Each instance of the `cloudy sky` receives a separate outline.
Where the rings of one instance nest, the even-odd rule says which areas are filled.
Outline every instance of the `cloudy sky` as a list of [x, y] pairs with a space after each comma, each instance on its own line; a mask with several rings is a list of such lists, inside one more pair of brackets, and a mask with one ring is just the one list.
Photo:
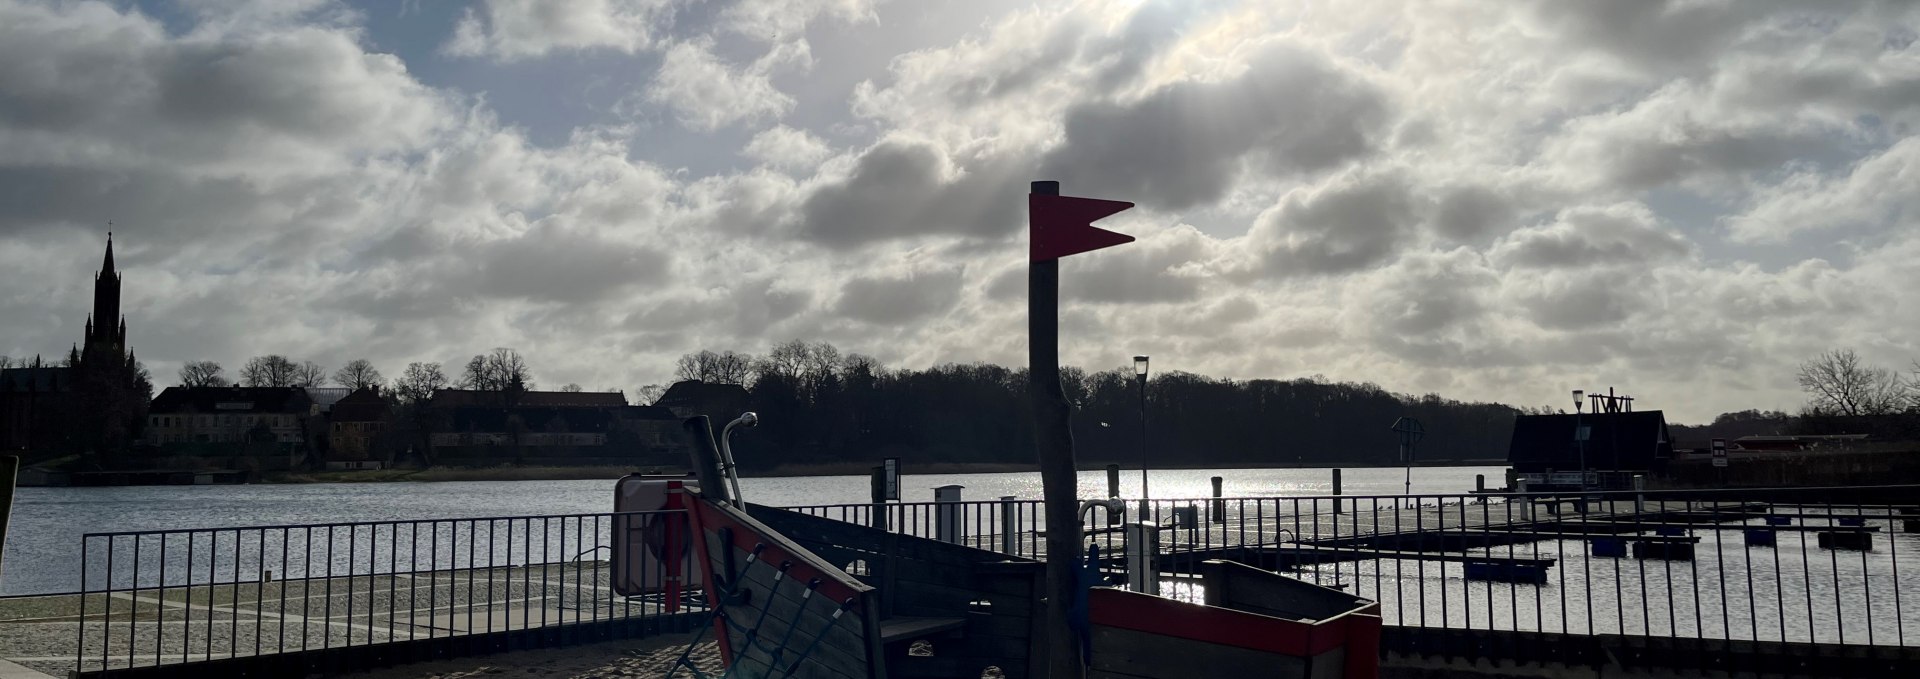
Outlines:
[[1920, 10], [1911, 2], [1590, 2], [805, 0], [185, 0], [134, 2], [0, 1], [0, 355], [61, 354], [79, 335], [107, 221], [114, 222], [133, 347], [166, 385], [182, 361], [280, 353], [333, 366], [365, 356], [394, 376], [410, 360], [457, 362], [498, 345], [526, 353], [540, 383], [627, 388], [668, 379], [675, 356], [703, 348], [761, 352], [782, 339], [824, 340], [902, 367], [971, 360], [1024, 364], [1024, 197], [1028, 180], [1060, 179], [1066, 193], [1134, 201], [1140, 207], [1102, 223], [1141, 240], [1064, 263], [1063, 351], [1066, 361], [1102, 369], [1144, 352], [1161, 368], [1240, 378], [1322, 375], [1408, 391], [1534, 405], [1563, 403], [1568, 389], [1617, 386], [1687, 422], [1732, 409], [1798, 407], [1793, 365], [1826, 348], [1847, 347], [1890, 367], [1920, 358]]

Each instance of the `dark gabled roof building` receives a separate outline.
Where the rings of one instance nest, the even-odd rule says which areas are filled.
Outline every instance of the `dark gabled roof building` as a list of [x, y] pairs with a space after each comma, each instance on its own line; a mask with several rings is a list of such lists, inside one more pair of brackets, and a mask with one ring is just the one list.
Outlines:
[[304, 415], [308, 413], [311, 403], [304, 389], [297, 387], [188, 387], [176, 386], [165, 389], [151, 404], [149, 412], [155, 414], [220, 413], [248, 412]]
[[1581, 470], [1582, 452], [1575, 435], [1576, 426], [1586, 426], [1589, 435], [1584, 450], [1585, 468], [1590, 471], [1641, 471], [1661, 468], [1672, 455], [1671, 437], [1662, 411], [1650, 411], [1574, 414], [1527, 415], [1516, 417], [1507, 460], [1516, 473], [1568, 472]]

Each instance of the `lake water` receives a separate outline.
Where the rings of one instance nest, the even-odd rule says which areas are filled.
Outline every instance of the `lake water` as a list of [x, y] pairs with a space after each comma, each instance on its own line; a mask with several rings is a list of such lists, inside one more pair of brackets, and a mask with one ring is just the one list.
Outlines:
[[[85, 533], [221, 527], [611, 512], [613, 480], [579, 481], [535, 481], [120, 487], [102, 488], [22, 488], [17, 491], [0, 580], [0, 595], [77, 591], [81, 536]], [[1154, 470], [1149, 487], [1154, 498], [1199, 498], [1211, 495], [1210, 477], [1225, 477], [1224, 493], [1231, 497], [1320, 496], [1331, 491], [1329, 469]], [[864, 503], [868, 498], [868, 479], [862, 476], [742, 478], [742, 493], [751, 502], [777, 506]], [[967, 500], [993, 500], [1008, 495], [1035, 500], [1042, 495], [1038, 472], [986, 474], [906, 475], [901, 479], [904, 502], [932, 502], [934, 487], [961, 484]], [[1504, 467], [1434, 467], [1413, 470], [1414, 493], [1462, 493], [1472, 490], [1476, 474], [1484, 474], [1494, 486], [1503, 480]], [[1344, 495], [1385, 495], [1401, 493], [1406, 471], [1396, 468], [1344, 469]], [[1105, 497], [1107, 484], [1103, 470], [1079, 474], [1080, 497]], [[1122, 495], [1139, 498], [1139, 470], [1122, 472]]]

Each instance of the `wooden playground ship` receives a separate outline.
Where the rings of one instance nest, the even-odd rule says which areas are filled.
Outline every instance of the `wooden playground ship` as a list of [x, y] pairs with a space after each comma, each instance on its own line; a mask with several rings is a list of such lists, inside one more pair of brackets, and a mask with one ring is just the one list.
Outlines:
[[[731, 460], [717, 453], [704, 416], [687, 423], [696, 440], [698, 487], [683, 487], [675, 504], [687, 510], [695, 571], [685, 581], [700, 583], [713, 618], [705, 633], [717, 640], [728, 677], [823, 679], [975, 678], [995, 675], [1011, 679], [1046, 677], [1045, 568], [1043, 562], [891, 531], [742, 502], [734, 492]], [[1233, 562], [1210, 561], [1203, 565], [1204, 604], [1105, 587], [1089, 588], [1078, 630], [1089, 677], [1105, 679], [1171, 679], [1191, 677], [1358, 679], [1376, 676], [1380, 620], [1375, 602]], [[703, 676], [687, 665], [683, 676]]]

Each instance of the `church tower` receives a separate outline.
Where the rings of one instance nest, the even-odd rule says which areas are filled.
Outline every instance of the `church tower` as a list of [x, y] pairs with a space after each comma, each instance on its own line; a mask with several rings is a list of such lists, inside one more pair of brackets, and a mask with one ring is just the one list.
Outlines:
[[120, 311], [122, 277], [115, 267], [111, 232], [109, 232], [101, 269], [97, 272], [92, 313], [88, 320], [81, 356], [82, 363], [102, 367], [123, 365], [127, 354], [125, 318]]

